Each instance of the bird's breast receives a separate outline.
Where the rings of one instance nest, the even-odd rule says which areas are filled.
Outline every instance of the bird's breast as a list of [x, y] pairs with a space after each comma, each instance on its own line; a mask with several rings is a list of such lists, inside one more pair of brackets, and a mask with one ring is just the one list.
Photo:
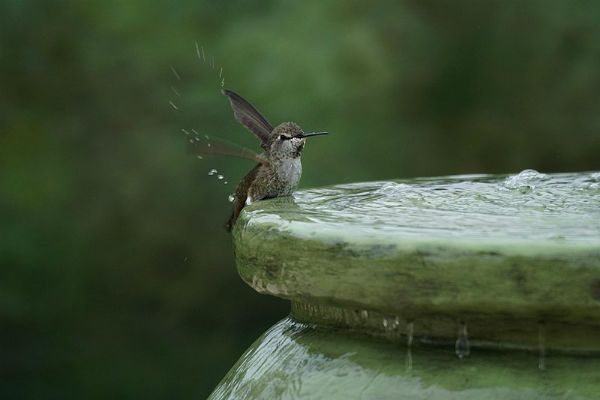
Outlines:
[[275, 167], [275, 171], [281, 181], [285, 182], [290, 189], [290, 191], [295, 189], [299, 182], [302, 172], [302, 166], [300, 158], [294, 158], [296, 159], [281, 160]]

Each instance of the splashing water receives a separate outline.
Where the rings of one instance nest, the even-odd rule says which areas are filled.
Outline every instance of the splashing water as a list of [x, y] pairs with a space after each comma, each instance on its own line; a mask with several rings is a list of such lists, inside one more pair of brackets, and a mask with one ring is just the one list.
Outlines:
[[228, 201], [231, 203], [233, 203], [235, 199], [235, 195], [234, 194], [230, 194], [228, 197]]
[[205, 58], [204, 49], [202, 46], [200, 50], [200, 48], [198, 42], [195, 42], [196, 53], [199, 60], [201, 60], [204, 62], [205, 62]]
[[[600, 171], [586, 173], [538, 174], [526, 172], [507, 177], [490, 175], [469, 175], [344, 184], [325, 188], [302, 190], [294, 194], [294, 200], [299, 210], [310, 215], [310, 221], [295, 220], [288, 227], [296, 235], [309, 235], [316, 224], [320, 232], [329, 232], [338, 239], [341, 231], [344, 240], [351, 240], [357, 231], [362, 235], [367, 234], [381, 243], [395, 243], [406, 238], [421, 238], [425, 240], [462, 241], [470, 243], [496, 243], [500, 240], [505, 244], [526, 242], [595, 243], [600, 242], [600, 185]], [[507, 187], [514, 185], [518, 188], [522, 183], [536, 187], [525, 192]], [[271, 209], [268, 215], [255, 211], [263, 218], [275, 218]], [[345, 229], [350, 225], [357, 228], [353, 230]]]
[[[217, 82], [219, 83], [221, 90], [225, 85], [225, 79], [223, 67], [216, 64], [216, 59], [214, 55], [206, 53], [204, 47], [195, 42], [194, 44], [196, 57], [199, 62], [204, 66], [215, 72], [211, 72], [212, 75], [218, 70]], [[176, 104], [171, 98], [168, 102], [169, 106], [180, 115], [184, 108], [179, 102], [179, 100], [184, 99], [180, 91], [176, 86], [172, 85], [170, 88], [172, 93], [178, 98], [180, 98]], [[195, 129], [188, 130], [182, 127], [181, 131], [186, 135], [192, 137], [188, 140], [191, 145], [196, 145], [202, 140], [199, 133]], [[209, 176], [217, 175], [217, 179], [225, 185], [229, 183], [222, 174], [217, 174], [217, 169], [211, 169], [208, 173]], [[170, 68], [172, 74], [177, 81], [181, 82], [182, 78], [180, 74], [173, 65]], [[214, 147], [208, 135], [204, 135], [206, 147], [210, 148]], [[205, 158], [202, 155], [196, 154], [197, 159], [201, 160]], [[220, 146], [217, 139], [216, 147]]]
[[178, 73], [174, 67], [172, 65], [170, 68], [173, 74], [178, 81], [182, 80], [181, 79], [180, 75]]
[[547, 175], [532, 169], [526, 169], [518, 174], [508, 177], [504, 182], [504, 186], [510, 189], [515, 189], [528, 190], [535, 189], [538, 184], [548, 179]]

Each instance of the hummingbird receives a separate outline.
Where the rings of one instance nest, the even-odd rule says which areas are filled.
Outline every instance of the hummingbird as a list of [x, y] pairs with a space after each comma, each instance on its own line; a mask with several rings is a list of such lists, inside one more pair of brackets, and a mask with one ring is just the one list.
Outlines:
[[244, 207], [256, 201], [265, 199], [291, 195], [298, 185], [302, 172], [301, 156], [305, 146], [306, 138], [314, 136], [324, 135], [329, 132], [317, 132], [305, 133], [299, 125], [294, 122], [285, 122], [273, 127], [261, 113], [245, 99], [233, 91], [224, 89], [221, 93], [227, 97], [233, 110], [234, 118], [258, 138], [263, 151], [258, 153], [226, 141], [205, 136], [205, 142], [198, 136], [190, 141], [194, 153], [199, 156], [206, 154], [218, 154], [239, 157], [257, 162], [256, 166], [245, 175], [237, 186], [233, 198], [233, 208], [232, 213], [225, 225], [226, 231], [231, 231]]

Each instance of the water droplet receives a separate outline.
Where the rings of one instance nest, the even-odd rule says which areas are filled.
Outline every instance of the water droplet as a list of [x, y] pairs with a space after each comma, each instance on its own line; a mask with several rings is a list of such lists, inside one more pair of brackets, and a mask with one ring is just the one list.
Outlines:
[[455, 346], [455, 352], [458, 358], [462, 359], [465, 357], [470, 355], [470, 345], [467, 332], [467, 326], [465, 322], [461, 322], [458, 331], [458, 335], [457, 340]]
[[198, 160], [199, 159], [203, 159], [203, 156], [199, 155], [197, 155]]
[[224, 181], [223, 184], [226, 184], [224, 185], [228, 184], [228, 181]]
[[191, 134], [190, 133], [190, 132], [183, 128], [180, 130], [187, 135]]
[[216, 177], [220, 180], [223, 180], [224, 178], [224, 176], [223, 175], [219, 175]]
[[207, 147], [210, 147], [208, 148], [212, 147], [211, 143], [207, 143]]
[[228, 201], [231, 203], [235, 200], [235, 196], [232, 194], [231, 193], [228, 197]]
[[191, 139], [190, 138], [189, 143], [193, 144], [195, 142], [193, 141], [195, 140]]
[[546, 347], [545, 340], [545, 327], [543, 323], [539, 323], [538, 328], [538, 348], [539, 352], [538, 367], [539, 370], [545, 370]]
[[[195, 42], [196, 53], [199, 60], [202, 58], [201, 55], [200, 50], [200, 46], [199, 48], [198, 42]], [[203, 52], [202, 53], [203, 55]]]
[[209, 176], [213, 176], [213, 175], [217, 174], [218, 171], [215, 169], [211, 169], [208, 173]]
[[170, 67], [173, 74], [177, 80], [181, 80], [181, 79], [178, 73], [172, 65], [171, 67]]
[[395, 340], [400, 336], [399, 328], [400, 322], [398, 315], [392, 318], [384, 317], [382, 323], [384, 329], [385, 335], [388, 339]]
[[368, 311], [366, 310], [361, 310], [360, 312], [360, 316], [363, 323], [366, 323], [368, 321], [369, 315]]

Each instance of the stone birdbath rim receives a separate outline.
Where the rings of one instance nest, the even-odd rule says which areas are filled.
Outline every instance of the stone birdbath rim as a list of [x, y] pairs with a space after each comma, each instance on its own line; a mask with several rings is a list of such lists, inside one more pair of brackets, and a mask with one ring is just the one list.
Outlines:
[[491, 346], [532, 348], [539, 339], [539, 329], [549, 333], [546, 341], [551, 348], [587, 352], [600, 348], [593, 332], [600, 328], [600, 172], [549, 174], [526, 170], [510, 176], [470, 175], [359, 183], [298, 191], [293, 197], [258, 202], [245, 209], [233, 233], [237, 265], [241, 277], [257, 291], [292, 300], [292, 316], [302, 321], [358, 330], [390, 337], [403, 337], [408, 322], [423, 339], [445, 341], [468, 328], [471, 337]]

